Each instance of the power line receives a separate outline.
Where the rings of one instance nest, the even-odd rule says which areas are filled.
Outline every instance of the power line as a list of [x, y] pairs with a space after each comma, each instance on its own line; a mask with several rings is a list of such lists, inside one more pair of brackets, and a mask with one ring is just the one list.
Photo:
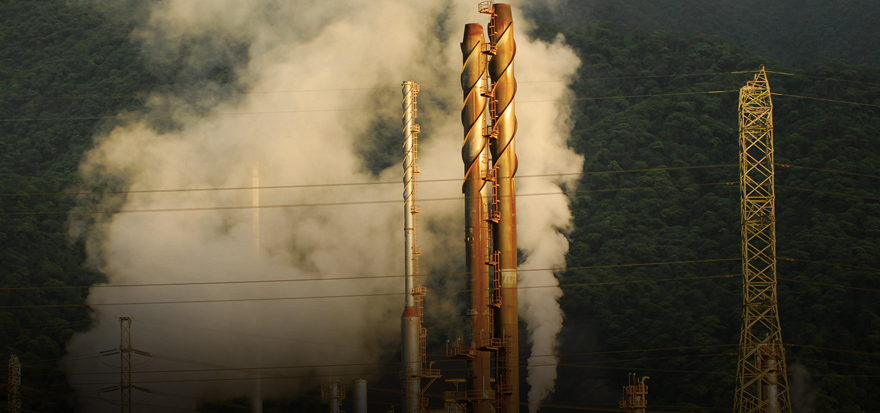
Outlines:
[[810, 192], [841, 196], [848, 197], [880, 201], [880, 197], [877, 197], [858, 195], [838, 192], [822, 190], [814, 189], [799, 187], [795, 187], [780, 185], [776, 184], [775, 187], [778, 188], [789, 189]]
[[784, 346], [789, 346], [796, 347], [816, 349], [825, 351], [829, 351], [847, 353], [863, 355], [871, 356], [876, 357], [880, 357], [880, 354], [876, 353], [863, 352], [848, 350], [830, 348], [814, 346], [810, 345], [801, 345], [788, 343]]
[[837, 284], [826, 283], [816, 282], [786, 278], [779, 278], [779, 280], [791, 282], [797, 282], [807, 284], [819, 285], [823, 286], [843, 288], [846, 289], [859, 290], [873, 292], [880, 292], [880, 289], [875, 289], [859, 287], [855, 287]]
[[[754, 71], [734, 71], [730, 72], [696, 73], [661, 75], [653, 75], [610, 77], [602, 77], [529, 81], [527, 80], [516, 82], [520, 84], [563, 83], [570, 83], [576, 81], [615, 80], [658, 78], [704, 76], [710, 76], [732, 74], [754, 73]], [[265, 91], [226, 92], [232, 95], [271, 94], [304, 93], [342, 92], [357, 91], [378, 91], [382, 90], [397, 91], [401, 87], [359, 87], [316, 89], [300, 89]], [[56, 96], [35, 95], [27, 97], [12, 97], [0, 98], [0, 101], [50, 100], [98, 99], [118, 99], [146, 97], [144, 93], [135, 93], [122, 95], [90, 95]], [[432, 88], [460, 88], [460, 85], [435, 85], [421, 83], [423, 92]], [[789, 74], [780, 72], [780, 74]]]
[[868, 174], [858, 173], [847, 171], [835, 170], [819, 168], [814, 168], [803, 166], [774, 163], [774, 165], [786, 168], [790, 168], [803, 169], [817, 171], [825, 172], [842, 174], [873, 178], [880, 179], [880, 176]]
[[[143, 190], [101, 191], [59, 192], [13, 193], [1, 193], [0, 197], [56, 196], [85, 195], [107, 195], [153, 193], [196, 192], [221, 191], [250, 190], [292, 189], [301, 188], [314, 188], [360, 186], [389, 185], [400, 185], [400, 181], [379, 181], [377, 182], [361, 182], [281, 185], [269, 186], [251, 186], [204, 188], [153, 189]], [[677, 170], [704, 169], [739, 166], [737, 164], [718, 164], [714, 165], [705, 165], [674, 167], [662, 167], [620, 170], [591, 171], [564, 173], [517, 175], [517, 179], [526, 178], [564, 176], [573, 176], [607, 174], [647, 172]], [[440, 179], [419, 180], [420, 183], [460, 182], [462, 178], [444, 178]]]
[[790, 76], [800, 77], [804, 77], [823, 80], [827, 80], [843, 82], [858, 83], [862, 84], [875, 85], [880, 86], [880, 83], [869, 82], [854, 80], [834, 78], [815, 76], [808, 75], [804, 74], [798, 74], [782, 72], [766, 70], [767, 73], [771, 73]]
[[799, 259], [787, 257], [777, 257], [779, 260], [795, 262], [801, 262], [834, 266], [845, 267], [849, 268], [867, 270], [876, 271], [880, 271], [880, 268], [869, 267], [863, 266], [858, 266], [846, 264], [818, 261]]
[[[182, 286], [199, 285], [253, 284], [264, 283], [295, 282], [328, 281], [346, 281], [362, 279], [393, 278], [405, 278], [401, 273], [393, 275], [384, 275], [353, 277], [338, 277], [294, 279], [253, 280], [173, 283], [129, 284], [115, 284], [67, 286], [19, 287], [1, 287], [0, 291], [19, 290], [45, 290], [66, 289], [99, 288], [144, 287]], [[547, 271], [556, 272], [570, 270], [598, 269], [645, 266], [701, 263], [731, 261], [737, 261], [741, 258], [725, 258], [721, 259], [683, 260], [660, 262], [613, 264], [585, 266], [539, 268], [531, 269], [519, 269], [518, 272]], [[434, 273], [420, 274], [419, 277], [467, 275], [467, 272], [444, 272], [440, 273]]]
[[[400, 361], [386, 362], [358, 363], [328, 364], [298, 365], [253, 367], [232, 367], [212, 364], [177, 358], [171, 358], [152, 353], [151, 357], [188, 364], [208, 366], [212, 368], [204, 369], [164, 370], [140, 370], [135, 373], [142, 374], [193, 373], [231, 371], [253, 371], [287, 369], [300, 369], [354, 367], [400, 365]], [[644, 352], [671, 351], [689, 350], [724, 347], [734, 347], [738, 344], [720, 344], [716, 345], [684, 346], [628, 350], [604, 351], [537, 355], [519, 356], [520, 359], [526, 360], [533, 357], [563, 357], [585, 355], [597, 355], [622, 354]], [[68, 373], [35, 374], [27, 374], [28, 377], [65, 375], [72, 376], [107, 375], [117, 374], [113, 372], [102, 372]], [[585, 363], [606, 362], [610, 360], [600, 361], [546, 364], [540, 365], [579, 365]], [[611, 360], [609, 362], [621, 361], [644, 360], [663, 359], [668, 357], [651, 357], [647, 358]], [[459, 360], [445, 359], [440, 361], [454, 363]], [[730, 353], [716, 353], [725, 355]], [[678, 355], [669, 357], [682, 357]]]
[[[372, 112], [384, 110], [386, 108], [337, 108], [333, 109], [313, 109], [291, 110], [265, 111], [233, 112], [220, 112], [203, 114], [183, 115], [146, 116], [141, 119], [193, 118], [192, 117], [204, 118], [223, 116], [258, 115], [284, 114], [295, 113], [322, 113], [345, 112]], [[725, 93], [738, 92], [738, 90], [717, 90], [715, 91], [671, 93], [659, 94], [625, 95], [569, 99], [535, 100], [520, 100], [515, 103], [519, 104], [536, 103], [556, 102], [563, 103], [570, 101], [596, 100], [626, 98], [644, 98], [670, 96], [676, 96]], [[58, 121], [95, 120], [122, 119], [117, 115], [111, 116], [93, 116], [71, 117], [36, 118], [26, 118], [0, 119], [0, 122]]]
[[[346, 373], [335, 372], [326, 374], [293, 375], [262, 377], [248, 377], [189, 379], [159, 380], [140, 380], [135, 383], [140, 384], [175, 383], [198, 382], [233, 381], [264, 380], [287, 379], [309, 379], [317, 377], [355, 376], [364, 374], [362, 372]], [[562, 363], [546, 363], [520, 366], [520, 370], [530, 367], [573, 366], [581, 366], [588, 367], [596, 365], [637, 361], [664, 360], [684, 357], [680, 355], [675, 356], [651, 357], [632, 359], [624, 359], [584, 362]], [[359, 363], [318, 366], [313, 368], [348, 367], [361, 367], [392, 364], [399, 365], [399, 362], [386, 362], [384, 363]], [[736, 353], [725, 352], [727, 353], [717, 353], [693, 355], [686, 356], [690, 358], [725, 356], [735, 356]], [[99, 382], [74, 383], [80, 385], [96, 385], [115, 384], [115, 382], [109, 383]], [[398, 375], [399, 371], [373, 373], [373, 374]], [[466, 368], [460, 369], [443, 369], [447, 372], [458, 371], [470, 371]], [[212, 370], [206, 370], [200, 372], [212, 372]], [[114, 373], [105, 373], [109, 376]]]
[[[302, 204], [254, 205], [219, 207], [165, 208], [121, 210], [83, 210], [61, 211], [23, 212], [8, 212], [0, 213], [0, 216], [54, 215], [94, 215], [127, 213], [190, 212], [197, 212], [227, 210], [271, 209], [285, 208], [316, 207], [347, 206], [373, 204], [401, 204], [404, 200], [378, 200], [376, 201], [364, 201], [330, 202]], [[596, 190], [583, 190], [517, 194], [518, 197], [541, 196], [550, 196], [593, 193], [615, 192], [620, 191], [650, 190], [721, 185], [733, 186], [737, 182], [716, 182], [714, 183], [706, 183], [639, 187], [619, 188]], [[420, 202], [445, 201], [464, 201], [464, 196], [436, 198], [421, 198]]]
[[776, 92], [772, 92], [771, 95], [797, 98], [813, 100], [824, 101], [828, 102], [849, 104], [861, 106], [864, 106], [880, 108], [880, 105], [875, 104], [861, 103], [857, 102], [840, 100], [823, 98], [803, 96], [799, 95], [785, 94]]
[[[85, 307], [132, 305], [155, 305], [178, 304], [197, 304], [220, 303], [247, 302], [288, 301], [294, 300], [317, 299], [351, 298], [379, 297], [404, 295], [404, 292], [389, 292], [387, 293], [371, 293], [340, 295], [335, 295], [284, 297], [245, 298], [237, 299], [192, 300], [172, 301], [135, 302], [123, 303], [96, 303], [44, 304], [9, 306], [0, 306], [5, 309], [42, 308]], [[730, 278], [740, 276], [736, 275], [724, 275], [659, 279], [633, 280], [597, 283], [583, 283], [537, 286], [517, 286], [518, 290], [546, 288], [557, 288], [577, 286], [588, 286], [622, 284], [648, 282], [660, 282], [719, 278]], [[470, 292], [469, 288], [459, 290], [434, 290], [433, 293], [455, 293]]]

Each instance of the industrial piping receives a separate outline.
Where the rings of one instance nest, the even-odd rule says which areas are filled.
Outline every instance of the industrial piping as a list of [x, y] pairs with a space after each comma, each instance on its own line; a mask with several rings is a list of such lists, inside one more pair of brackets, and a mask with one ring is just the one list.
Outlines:
[[404, 413], [418, 413], [420, 408], [420, 360], [421, 362], [419, 336], [421, 328], [419, 316], [416, 306], [416, 290], [415, 279], [417, 268], [417, 247], [415, 243], [415, 216], [418, 212], [415, 202], [415, 176], [418, 172], [416, 164], [416, 134], [420, 128], [414, 122], [416, 115], [416, 95], [420, 86], [412, 81], [405, 81], [402, 85], [403, 99], [402, 103], [403, 113], [403, 125], [405, 159], [403, 163], [404, 174], [403, 181], [404, 185], [405, 233], [405, 309], [401, 319], [403, 372], [402, 376], [404, 391]]
[[461, 84], [463, 92], [463, 102], [461, 117], [464, 133], [462, 152], [465, 174], [462, 190], [465, 198], [465, 228], [466, 262], [470, 287], [470, 308], [468, 312], [472, 322], [471, 341], [470, 376], [468, 380], [469, 397], [474, 403], [474, 412], [486, 413], [490, 411], [494, 395], [490, 387], [491, 369], [491, 354], [486, 351], [480, 351], [483, 341], [492, 338], [494, 327], [490, 324], [489, 287], [487, 268], [487, 233], [484, 217], [488, 215], [485, 194], [488, 165], [487, 141], [485, 136], [487, 100], [485, 94], [486, 70], [483, 26], [477, 24], [466, 24], [461, 46], [463, 57], [463, 66], [461, 74]]
[[490, 146], [492, 156], [494, 173], [498, 182], [498, 191], [500, 219], [494, 226], [494, 249], [500, 253], [501, 283], [501, 306], [496, 319], [496, 331], [505, 343], [498, 353], [497, 364], [496, 390], [499, 394], [499, 407], [501, 412], [510, 413], [519, 412], [519, 374], [517, 274], [516, 195], [515, 174], [518, 166], [515, 151], [515, 137], [517, 125], [514, 109], [514, 102], [517, 86], [514, 76], [514, 60], [516, 52], [511, 6], [507, 4], [487, 4], [480, 11], [491, 15], [489, 30], [491, 58], [488, 65], [489, 74], [493, 85], [491, 94], [490, 111], [493, 125], [491, 135], [494, 139]]

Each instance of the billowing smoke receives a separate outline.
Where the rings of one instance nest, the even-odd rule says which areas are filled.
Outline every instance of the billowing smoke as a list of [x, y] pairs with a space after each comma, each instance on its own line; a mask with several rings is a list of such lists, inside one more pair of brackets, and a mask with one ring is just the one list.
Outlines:
[[[461, 58], [458, 44], [464, 22], [486, 22], [472, 1], [414, 2], [401, 0], [316, 2], [263, 0], [163, 0], [128, 9], [123, 1], [106, 1], [116, 14], [147, 13], [133, 34], [151, 70], [203, 74], [225, 62], [232, 72], [232, 85], [201, 81], [182, 92], [157, 93], [149, 99], [147, 115], [124, 114], [125, 124], [98, 138], [82, 166], [86, 186], [103, 186], [121, 182], [130, 193], [83, 204], [83, 209], [119, 207], [122, 211], [165, 211], [116, 213], [93, 221], [73, 220], [75, 230], [87, 240], [89, 259], [109, 277], [108, 285], [93, 288], [89, 297], [97, 327], [70, 340], [67, 369], [86, 411], [118, 410], [104, 400], [119, 397], [99, 390], [118, 384], [119, 356], [88, 357], [119, 346], [119, 316], [132, 316], [132, 346], [154, 356], [133, 355], [137, 385], [153, 390], [153, 395], [135, 395], [142, 404], [194, 410], [199, 400], [219, 400], [261, 392], [264, 397], [283, 397], [336, 376], [344, 382], [378, 369], [370, 364], [395, 351], [403, 302], [402, 171], [398, 162], [377, 171], [364, 160], [364, 141], [381, 116], [399, 117], [400, 81], [411, 79], [423, 84], [419, 123], [423, 129], [419, 160], [422, 180], [461, 178], [458, 76]], [[558, 187], [572, 177], [526, 176], [579, 172], [581, 160], [564, 146], [568, 128], [565, 81], [575, 70], [579, 60], [558, 42], [550, 45], [526, 39], [522, 17], [517, 15], [519, 103], [519, 243], [527, 258], [523, 270], [562, 267], [567, 244], [560, 232], [570, 224], [567, 200]], [[520, 291], [521, 315], [527, 322], [534, 364], [555, 364], [556, 336], [562, 324], [558, 288], [526, 288]], [[424, 202], [422, 221], [440, 230], [422, 232], [423, 272], [431, 272], [433, 263], [463, 261], [461, 203], [454, 201]], [[260, 193], [260, 248], [254, 251], [251, 190], [195, 190], [249, 187], [253, 165], [259, 164], [260, 187], [366, 182], [362, 185], [262, 189]], [[529, 367], [531, 410], [554, 389], [555, 365]], [[460, 198], [458, 182], [420, 185], [419, 198]], [[520, 272], [522, 287], [556, 285], [552, 270]], [[212, 285], [124, 287], [120, 284], [207, 283]], [[175, 192], [135, 192], [166, 189], [194, 189]], [[399, 122], [390, 135], [399, 140]], [[529, 193], [556, 194], [529, 197]]]
[[816, 395], [812, 387], [811, 376], [806, 367], [802, 364], [798, 363], [794, 363], [787, 368], [791, 378], [791, 400], [793, 413], [812, 413], [815, 411], [814, 406]]

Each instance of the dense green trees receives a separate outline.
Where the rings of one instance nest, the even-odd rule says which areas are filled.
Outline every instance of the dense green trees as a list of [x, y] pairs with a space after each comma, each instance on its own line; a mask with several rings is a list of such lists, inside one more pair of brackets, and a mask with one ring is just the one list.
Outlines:
[[[568, 318], [562, 340], [563, 353], [605, 352], [563, 358], [555, 402], [617, 403], [616, 388], [630, 371], [652, 375], [650, 403], [662, 410], [729, 408], [732, 398], [740, 315], [740, 247], [737, 154], [737, 90], [762, 63], [779, 72], [790, 72], [781, 65], [712, 36], [638, 30], [602, 23], [584, 24], [583, 18], [606, 18], [653, 29], [689, 25], [687, 31], [732, 36], [735, 44], [758, 46], [762, 31], [734, 35], [757, 2], [733, 3], [725, 15], [689, 0], [673, 7], [664, 2], [630, 0], [614, 3], [572, 2], [564, 15], [549, 9], [532, 8], [540, 23], [533, 32], [551, 39], [561, 29], [583, 62], [574, 85], [574, 128], [569, 144], [585, 157], [584, 174], [571, 198], [574, 221], [567, 271], [560, 275], [566, 293], [561, 302]], [[829, 57], [877, 63], [875, 36], [859, 22], [876, 18], [876, 8], [844, 8], [816, 33], [794, 30], [800, 14], [813, 19], [824, 3], [817, 1], [768, 29], [781, 39], [760, 52], [807, 68], [793, 74], [771, 73], [776, 125], [780, 307], [789, 363], [810, 374], [811, 388], [817, 411], [867, 411], [880, 409], [874, 394], [880, 386], [880, 295], [877, 291], [880, 261], [880, 70], [836, 62], [811, 65], [811, 59]], [[203, 81], [228, 82], [231, 71], [221, 64], [205, 73], [177, 73], [172, 65], [160, 74], [146, 70], [129, 38], [130, 26], [109, 23], [88, 7], [63, 1], [18, 1], [0, 2], [0, 176], [0, 289], [0, 306], [84, 303], [85, 289], [33, 290], [10, 288], [87, 285], [102, 281], [102, 275], [84, 268], [83, 246], [68, 240], [65, 215], [14, 215], [18, 213], [71, 210], [75, 200], [54, 194], [77, 185], [77, 165], [94, 134], [111, 126], [118, 111], [140, 109], [143, 91]], [[0, 309], [0, 361], [15, 353], [34, 374], [27, 379], [26, 408], [38, 411], [65, 411], [64, 401], [50, 396], [71, 391], [56, 364], [69, 337], [90, 326], [87, 307]], [[376, 171], [393, 162], [394, 156], [363, 148], [366, 169]], [[315, 407], [313, 397], [277, 408]], [[394, 128], [382, 117], [367, 135]], [[769, 12], [781, 14], [793, 1], [773, 5]], [[609, 267], [615, 265], [660, 262], [670, 264]], [[842, 29], [840, 36], [826, 36], [833, 26]], [[861, 30], [862, 42], [847, 42]], [[233, 63], [247, 53], [237, 49]], [[828, 100], [871, 104], [862, 106]]]
[[880, 65], [880, 28], [875, 23], [880, 17], [880, 11], [874, 3], [855, 0], [778, 0], [771, 2], [756, 0], [716, 0], [709, 2], [698, 0], [560, 0], [552, 2], [534, 2], [528, 9], [544, 26], [560, 27], [567, 30], [576, 30], [589, 21], [596, 20], [626, 25], [623, 30], [640, 29], [650, 31], [674, 29], [691, 34], [706, 34], [720, 36], [733, 43], [754, 50], [760, 55], [780, 60], [786, 64], [806, 68], [818, 62], [839, 59], [850, 63]]
[[[595, 351], [609, 351], [693, 347], [688, 349], [609, 354], [600, 370], [614, 383], [624, 384], [626, 369], [651, 375], [651, 403], [662, 406], [727, 407], [732, 402], [740, 317], [741, 283], [738, 277], [698, 278], [739, 274], [740, 243], [738, 178], [737, 89], [753, 73], [729, 73], [760, 68], [761, 59], [714, 38], [667, 32], [626, 34], [617, 27], [599, 24], [565, 34], [584, 62], [572, 87], [579, 99], [571, 145], [586, 157], [583, 177], [572, 200], [575, 228], [570, 235], [569, 269], [561, 277], [562, 285], [621, 281], [634, 283], [569, 287], [563, 299], [569, 330], [576, 324], [596, 330]], [[879, 70], [835, 64], [816, 66], [795, 76], [770, 74], [775, 103], [777, 162], [790, 166], [778, 166], [778, 256], [804, 261], [779, 261], [781, 321], [790, 364], [803, 363], [811, 375], [818, 410], [880, 408], [870, 396], [880, 383], [868, 377], [879, 367], [877, 292], [804, 282], [877, 288], [877, 271], [805, 262], [814, 261], [875, 268], [880, 258], [878, 168], [880, 108], [794, 98], [788, 94], [875, 104], [880, 98]], [[596, 269], [592, 266], [718, 259], [710, 262]], [[564, 352], [577, 352], [579, 343], [564, 339]], [[851, 82], [823, 79], [832, 77], [861, 81]], [[805, 168], [847, 171], [858, 175]]]
[[[69, 239], [65, 215], [14, 215], [21, 213], [66, 211], [73, 207], [73, 198], [51, 194], [68, 189], [77, 182], [77, 169], [83, 152], [91, 146], [92, 136], [107, 120], [98, 119], [138, 105], [142, 100], [136, 96], [152, 78], [141, 68], [137, 52], [128, 42], [129, 28], [111, 25], [87, 8], [74, 7], [63, 1], [0, 1], [0, 128], [0, 288], [89, 285], [103, 280], [102, 274], [85, 269], [83, 246]], [[90, 325], [88, 307], [48, 308], [0, 309], [0, 356], [4, 364], [10, 353], [18, 355], [27, 373], [23, 395], [25, 408], [40, 411], [65, 411], [67, 404], [56, 394], [70, 391], [58, 366], [58, 358], [64, 355], [65, 344], [74, 333]], [[78, 288], [45, 291], [21, 289], [0, 289], [0, 306], [83, 304], [88, 290]]]

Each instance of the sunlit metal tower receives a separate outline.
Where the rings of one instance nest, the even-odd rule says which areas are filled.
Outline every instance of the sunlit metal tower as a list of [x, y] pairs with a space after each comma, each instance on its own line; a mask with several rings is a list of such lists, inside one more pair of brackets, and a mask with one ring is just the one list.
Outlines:
[[471, 320], [471, 337], [470, 350], [457, 352], [460, 358], [467, 358], [470, 372], [467, 383], [469, 392], [468, 401], [472, 402], [474, 413], [489, 413], [496, 394], [491, 390], [491, 354], [483, 343], [486, 339], [490, 340], [494, 335], [493, 315], [494, 309], [488, 305], [490, 296], [487, 263], [489, 255], [487, 224], [484, 217], [488, 217], [486, 194], [490, 191], [487, 186], [488, 160], [489, 154], [486, 136], [487, 78], [484, 31], [481, 24], [466, 24], [461, 45], [463, 65], [460, 79], [463, 93], [461, 116], [464, 133], [462, 156], [465, 174], [462, 189], [465, 199], [465, 233], [466, 265], [470, 290], [469, 313]]
[[[413, 81], [405, 81], [402, 85], [403, 130], [405, 159], [403, 163], [404, 175], [405, 249], [405, 309], [402, 319], [402, 343], [404, 402], [405, 413], [417, 413], [427, 409], [427, 398], [423, 395], [432, 382], [441, 376], [439, 370], [433, 369], [427, 361], [427, 330], [423, 327], [424, 319], [424, 299], [428, 289], [418, 283], [418, 262], [421, 251], [417, 243], [417, 218], [421, 208], [415, 204], [416, 194], [416, 177], [420, 171], [416, 162], [418, 154], [418, 134], [421, 128], [415, 121], [417, 114], [417, 96], [420, 90], [419, 84]], [[426, 387], [421, 387], [422, 378], [432, 379]]]
[[741, 331], [734, 413], [787, 413], [791, 412], [786, 370], [786, 365], [778, 313], [776, 261], [774, 163], [772, 108], [771, 95], [766, 73], [763, 66], [754, 79], [741, 88], [739, 101], [740, 125], [740, 174], [743, 286], [743, 322]]
[[21, 413], [21, 374], [20, 363], [18, 359], [15, 355], [11, 355], [8, 364], [8, 380], [7, 385], [8, 391], [7, 408], [7, 412], [12, 413]]
[[517, 129], [517, 120], [515, 114], [515, 100], [517, 85], [514, 74], [514, 62], [516, 51], [511, 5], [503, 3], [494, 4], [490, 0], [479, 4], [479, 11], [490, 16], [488, 31], [490, 44], [486, 51], [491, 57], [487, 63], [492, 85], [489, 95], [489, 113], [491, 120], [491, 128], [488, 133], [492, 163], [490, 175], [494, 183], [497, 205], [491, 209], [499, 212], [498, 219], [492, 223], [492, 246], [495, 253], [489, 263], [497, 270], [492, 279], [499, 279], [500, 300], [495, 319], [495, 337], [501, 340], [496, 360], [497, 371], [495, 388], [498, 402], [496, 409], [504, 413], [519, 412], [519, 355], [517, 277], [518, 254], [517, 247], [516, 185], [515, 178], [518, 164], [515, 148], [515, 137]]
[[120, 345], [119, 349], [121, 357], [120, 374], [120, 400], [121, 404], [120, 408], [122, 413], [131, 413], [132, 409], [132, 403], [131, 392], [132, 388], [131, 373], [131, 358], [132, 354], [131, 329], [131, 317], [119, 317], [120, 329]]

